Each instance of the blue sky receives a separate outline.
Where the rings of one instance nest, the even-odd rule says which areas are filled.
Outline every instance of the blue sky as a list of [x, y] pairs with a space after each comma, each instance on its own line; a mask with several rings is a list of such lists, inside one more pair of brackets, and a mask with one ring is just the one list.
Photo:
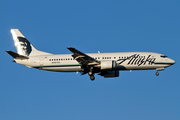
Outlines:
[[[84, 0], [72, 1], [74, 0], [62, 1], [59, 0], [43, 1], [4, 0], [0, 1], [1, 45], [0, 49], [1, 57], [0, 67], [1, 71], [0, 88], [0, 120], [37, 120], [41, 119], [48, 120], [73, 120], [110, 120], [160, 120], [180, 120], [180, 93], [179, 68], [180, 22], [180, 0], [153, 0], [149, 1], [137, 0], [116, 1], [112, 0], [94, 0], [88, 1]], [[155, 76], [155, 70], [139, 71], [120, 71], [120, 77], [107, 79], [96, 75], [96, 80], [92, 82], [87, 75], [81, 76], [75, 73], [66, 73], [42, 71], [31, 69], [21, 65], [14, 63], [12, 57], [7, 54], [4, 50], [9, 50], [16, 51], [10, 31], [13, 28], [18, 28], [37, 49], [56, 54], [68, 54], [72, 53], [65, 47], [74, 47], [85, 53], [110, 52], [128, 52], [132, 51], [153, 52], [162, 53], [175, 60], [176, 64], [160, 72], [159, 77]]]

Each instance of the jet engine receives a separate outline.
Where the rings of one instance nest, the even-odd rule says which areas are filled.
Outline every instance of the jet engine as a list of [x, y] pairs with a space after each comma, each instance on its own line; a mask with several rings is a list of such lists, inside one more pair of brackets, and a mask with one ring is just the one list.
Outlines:
[[112, 60], [110, 61], [101, 61], [101, 70], [114, 70], [116, 67], [116, 61]]

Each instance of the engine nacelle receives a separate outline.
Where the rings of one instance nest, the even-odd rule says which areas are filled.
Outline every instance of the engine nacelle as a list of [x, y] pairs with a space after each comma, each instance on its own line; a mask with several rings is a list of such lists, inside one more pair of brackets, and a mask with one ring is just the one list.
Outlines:
[[101, 61], [101, 70], [112, 70], [116, 68], [116, 61], [112, 60], [110, 61]]
[[115, 71], [107, 71], [101, 72], [101, 74], [99, 75], [104, 76], [104, 78], [115, 77], [119, 77], [119, 71], [117, 70]]

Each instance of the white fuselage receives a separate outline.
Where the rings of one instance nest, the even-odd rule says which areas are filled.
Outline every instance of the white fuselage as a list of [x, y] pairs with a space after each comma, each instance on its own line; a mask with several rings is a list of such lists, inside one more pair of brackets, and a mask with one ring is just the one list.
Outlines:
[[[162, 69], [171, 65], [175, 63], [175, 61], [163, 55], [158, 53], [148, 52], [119, 52], [115, 53], [92, 53], [86, 54], [89, 56], [101, 62], [104, 61], [115, 61], [116, 65], [115, 70], [137, 70], [156, 69]], [[33, 57], [33, 56], [28, 59], [20, 60], [22, 59], [15, 59], [16, 63], [18, 63], [24, 65], [28, 67], [35, 68], [52, 71], [63, 72], [82, 72], [83, 70], [81, 66], [72, 56], [72, 54], [61, 54], [59, 55], [47, 55], [37, 56]]]

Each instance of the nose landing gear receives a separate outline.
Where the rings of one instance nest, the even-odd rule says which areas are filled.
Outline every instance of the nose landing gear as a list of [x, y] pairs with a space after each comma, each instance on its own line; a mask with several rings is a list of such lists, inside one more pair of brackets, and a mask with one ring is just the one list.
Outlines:
[[156, 76], [159, 76], [159, 72], [157, 70], [156, 72]]
[[156, 71], [156, 76], [159, 76], [159, 72], [157, 72], [165, 69], [163, 68], [157, 68]]

